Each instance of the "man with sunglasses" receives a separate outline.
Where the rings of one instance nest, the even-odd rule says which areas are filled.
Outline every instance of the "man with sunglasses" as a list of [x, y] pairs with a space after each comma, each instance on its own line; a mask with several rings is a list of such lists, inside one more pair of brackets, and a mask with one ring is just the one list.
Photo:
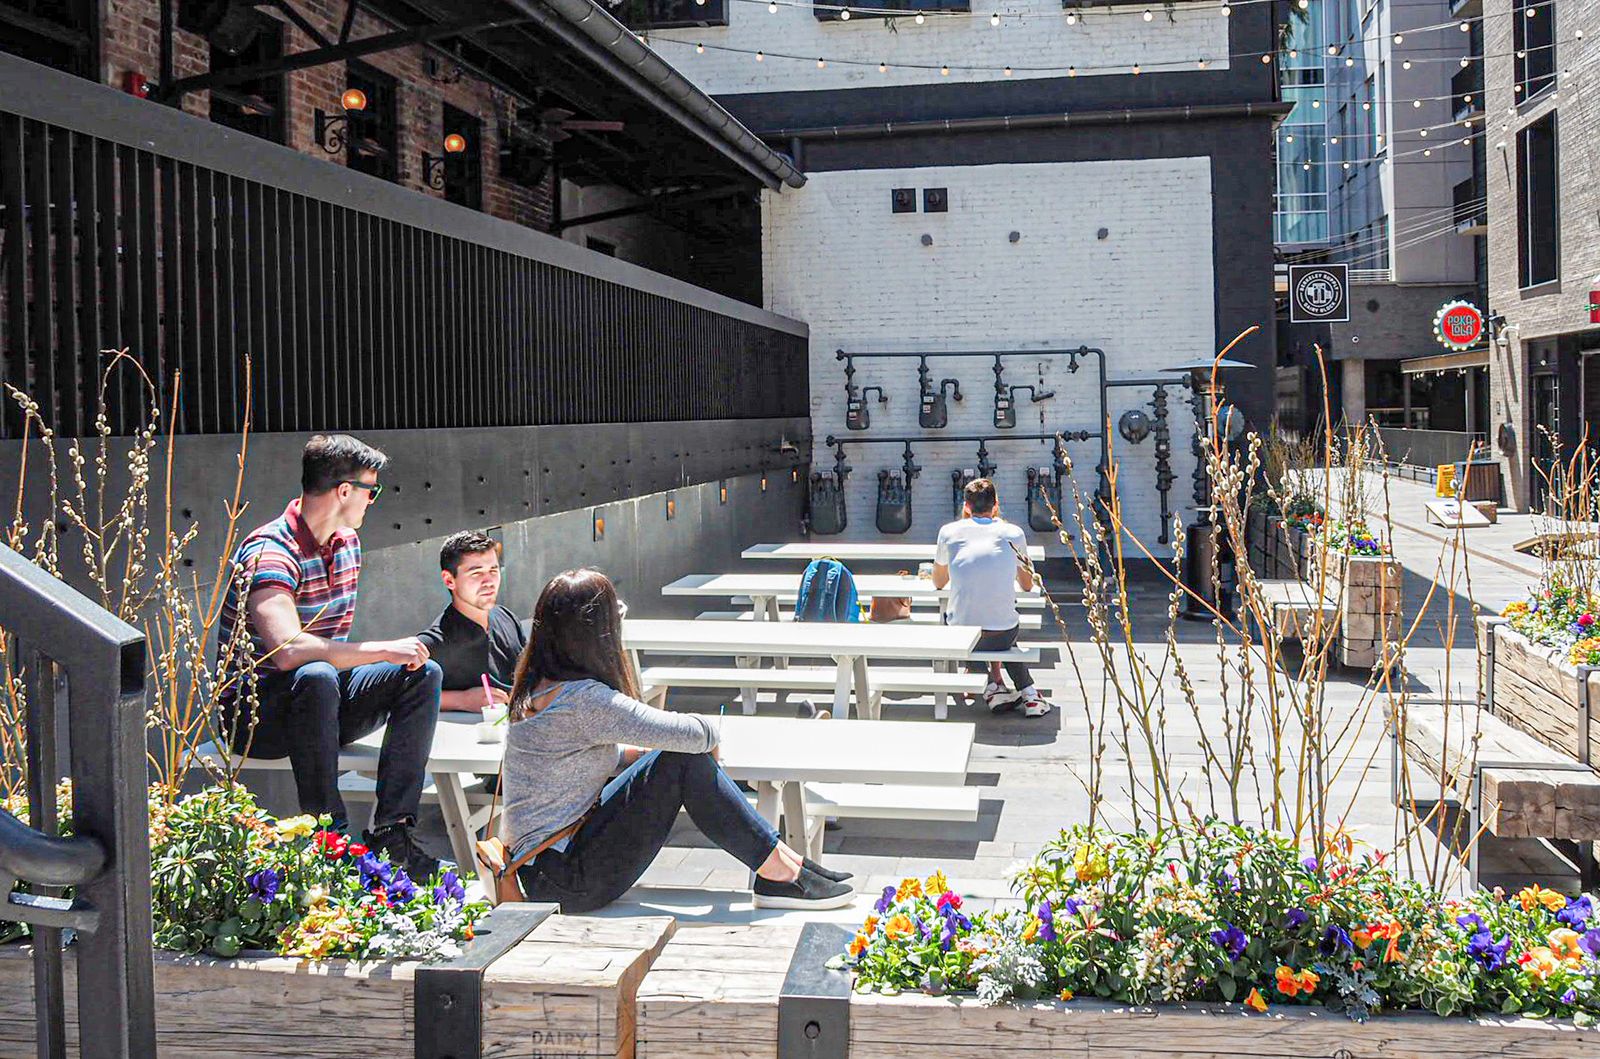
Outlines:
[[[350, 823], [338, 787], [340, 749], [386, 724], [379, 764], [373, 827], [362, 836], [372, 851], [383, 853], [420, 882], [433, 875], [439, 864], [415, 843], [414, 828], [440, 704], [442, 671], [418, 637], [353, 643], [347, 640], [354, 617], [362, 552], [357, 532], [383, 488], [376, 479], [389, 460], [383, 453], [348, 435], [313, 435], [302, 456], [302, 492], [278, 518], [246, 535], [233, 556], [234, 582], [223, 607], [218, 652], [225, 652], [242, 613], [249, 632], [250, 658], [233, 660], [221, 698], [225, 730], [235, 751], [255, 758], [290, 758], [302, 813], [331, 815], [335, 829], [346, 830]], [[239, 685], [253, 681], [256, 701], [254, 716], [240, 706]]]

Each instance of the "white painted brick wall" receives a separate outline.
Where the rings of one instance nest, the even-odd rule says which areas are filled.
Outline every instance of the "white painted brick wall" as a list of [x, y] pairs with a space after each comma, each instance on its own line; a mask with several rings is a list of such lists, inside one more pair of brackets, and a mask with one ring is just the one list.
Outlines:
[[[940, 434], [997, 434], [992, 425], [993, 360], [975, 358], [930, 360], [936, 378], [959, 377], [966, 400], [953, 405], [946, 431], [923, 431], [918, 425], [916, 360], [859, 361], [857, 384], [885, 386], [889, 404], [872, 404], [870, 431], [845, 430], [844, 373], [835, 350], [947, 350], [1097, 347], [1106, 350], [1110, 379], [1146, 376], [1215, 351], [1210, 161], [1190, 158], [810, 173], [806, 187], [763, 196], [764, 283], [768, 308], [807, 321], [811, 329], [811, 387], [816, 469], [832, 466], [823, 438], [906, 435], [930, 439], [913, 447], [924, 472], [914, 485], [914, 524], [905, 539], [928, 541], [950, 516], [950, 471], [976, 464], [976, 444], [937, 441]], [[1007, 358], [1006, 384], [1034, 384], [1057, 391], [1048, 403], [1019, 405], [1017, 434], [1098, 428], [1098, 390], [1091, 364], [1070, 376], [1065, 357]], [[1154, 484], [1153, 439], [1135, 447], [1115, 438], [1127, 524], [1158, 554], [1159, 499]], [[901, 466], [898, 445], [850, 445], [849, 540], [878, 539], [874, 523], [878, 470]], [[1002, 500], [1016, 522], [1025, 522], [1025, 468], [1050, 463], [1048, 442], [1000, 441], [989, 445]], [[1171, 389], [1175, 510], [1184, 511], [1190, 496], [1192, 422], [1183, 390]], [[894, 187], [918, 188], [937, 187], [949, 188], [949, 213], [892, 214], [889, 199]], [[1094, 490], [1098, 441], [1071, 445], [1080, 489]], [[1149, 404], [1148, 388], [1111, 390], [1111, 422], [1126, 408]]]
[[[1204, 58], [1209, 70], [1224, 71], [1228, 64], [1228, 21], [1216, 3], [1179, 4], [1169, 10], [1152, 1], [1153, 21], [1143, 22], [1141, 8], [1083, 10], [1076, 25], [1068, 25], [1060, 0], [972, 0], [972, 16], [931, 16], [920, 27], [909, 17], [896, 18], [892, 32], [884, 19], [858, 18], [843, 22], [817, 20], [809, 6], [781, 4], [774, 14], [762, 3], [729, 0], [728, 26], [651, 31], [647, 38], [654, 49], [711, 95], [999, 80], [1006, 65], [1014, 67], [1013, 78], [1064, 76], [1069, 65], [1077, 67], [1080, 76], [1127, 73], [1136, 62], [1143, 72], [1194, 68]], [[751, 54], [717, 50], [716, 45], [770, 53], [758, 63]], [[952, 69], [948, 76], [940, 75], [939, 65], [992, 67], [992, 71]], [[1002, 15], [1002, 25], [992, 28], [987, 18], [996, 11]], [[930, 69], [896, 69], [896, 63], [928, 65]], [[824, 70], [815, 65], [817, 57], [855, 62], [830, 61]], [[703, 54], [695, 53], [695, 42], [708, 45]], [[888, 72], [878, 72], [879, 62], [891, 64]], [[798, 59], [780, 58], [776, 53], [802, 56]]]

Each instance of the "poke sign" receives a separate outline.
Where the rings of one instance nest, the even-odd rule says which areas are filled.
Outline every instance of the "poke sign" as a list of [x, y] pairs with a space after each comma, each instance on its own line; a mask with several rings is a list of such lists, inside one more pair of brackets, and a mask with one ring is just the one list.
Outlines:
[[1464, 301], [1453, 301], [1443, 305], [1436, 315], [1434, 323], [1435, 338], [1446, 348], [1453, 351], [1461, 351], [1475, 347], [1483, 336], [1484, 322], [1482, 313], [1476, 306]]
[[1346, 265], [1290, 266], [1290, 307], [1291, 323], [1345, 322], [1349, 320], [1347, 297], [1348, 274]]

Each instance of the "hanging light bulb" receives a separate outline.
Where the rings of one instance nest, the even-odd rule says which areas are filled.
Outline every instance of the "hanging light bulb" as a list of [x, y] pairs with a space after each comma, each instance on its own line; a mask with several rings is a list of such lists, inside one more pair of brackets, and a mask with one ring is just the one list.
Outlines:
[[989, 20], [991, 27], [998, 27], [1001, 21], [999, 13], [992, 13]]
[[1293, 134], [1285, 134], [1285, 142], [1292, 143], [1294, 139]]
[[1321, 105], [1321, 100], [1313, 100], [1311, 105], [1313, 109], [1320, 109]]
[[1431, 148], [1427, 148], [1422, 151], [1424, 156], [1431, 156]]
[[921, 25], [925, 23], [926, 20], [924, 15], [919, 11], [915, 16], [914, 20], [917, 25]]
[[1470, 137], [1466, 137], [1461, 140], [1463, 146], [1470, 146], [1471, 141]]
[[1429, 131], [1425, 128], [1418, 130], [1419, 137], [1425, 138], [1429, 135]]
[[1206, 68], [1206, 60], [1202, 58], [1197, 60], [1197, 68], [1202, 69], [1202, 70]]
[[1469, 32], [1470, 28], [1470, 23], [1466, 21], [1462, 21], [1459, 25], [1460, 32]]
[[944, 76], [948, 76], [950, 72], [948, 65], [942, 65], [940, 69], [940, 73]]
[[819, 57], [816, 61], [817, 66], [820, 70], [826, 67], [826, 63], [824, 59]]
[[1355, 63], [1354, 57], [1346, 57], [1345, 62], [1346, 67], [1353, 67]]
[[1132, 74], [1136, 76], [1141, 73], [1141, 69], [1140, 65], [1136, 63], [1132, 68]]
[[1004, 76], [1008, 77], [1012, 76], [1013, 72], [1011, 66], [1004, 67]]
[[1339, 136], [1334, 136], [1330, 138], [1330, 144], [1337, 145], [1339, 141]]
[[1533, 18], [1536, 14], [1536, 8], [1533, 6], [1529, 6], [1525, 12], [1527, 18]]
[[1412, 62], [1408, 59], [1403, 61], [1402, 66], [1404, 70], [1410, 70], [1412, 66]]
[[1272, 60], [1270, 54], [1263, 54], [1261, 57], [1261, 62], [1264, 64], [1270, 64]]
[[776, 14], [778, 10], [778, 4], [775, 2], [769, 2], [768, 7], [769, 13]]
[[880, 73], [886, 73], [888, 70], [888, 65], [881, 61], [878, 67]]
[[1154, 17], [1152, 11], [1147, 8], [1143, 11], [1142, 18], [1147, 23], [1152, 21]]
[[1342, 163], [1343, 169], [1348, 170], [1351, 168], [1351, 163], [1347, 161]]
[[1306, 161], [1303, 165], [1303, 169], [1307, 171], [1311, 170], [1311, 163]]
[[1070, 26], [1076, 25], [1078, 20], [1078, 16], [1076, 12], [1070, 11], [1066, 15], [1067, 24]]
[[1338, 52], [1338, 47], [1335, 45], [1329, 45], [1328, 50], [1328, 54], [1331, 56], [1337, 56]]
[[839, 17], [841, 21], [849, 21], [852, 16], [851, 11], [847, 8], [841, 9]]
[[1069, 66], [1068, 71], [1068, 77], [1077, 77], [1077, 72], [1075, 66]]
[[1230, 4], [1224, 3], [1221, 7], [1221, 14], [1225, 17], [1231, 16], [1232, 10]]
[[1520, 60], [1525, 59], [1527, 54], [1525, 50], [1518, 50], [1516, 53], [1516, 58]]
[[1371, 111], [1371, 103], [1364, 101], [1362, 104], [1363, 111]]
[[1393, 43], [1397, 45], [1402, 44], [1404, 39], [1403, 34], [1397, 33], [1393, 35]]
[[755, 60], [758, 62], [764, 61], [764, 52], [758, 50], [755, 54]]
[[1288, 54], [1290, 59], [1298, 59], [1298, 51], [1295, 49], [1291, 49]]
[[1299, 0], [1298, 5], [1301, 10], [1308, 10], [1309, 6], [1309, 0]]
[[1415, 110], [1421, 107], [1422, 103], [1421, 99], [1413, 100], [1412, 106]]
[[697, 43], [696, 48], [697, 54], [704, 54], [705, 49], [703, 43]]
[[1462, 57], [1460, 60], [1460, 66], [1463, 68], [1467, 68], [1470, 64], [1470, 59], [1467, 57]]

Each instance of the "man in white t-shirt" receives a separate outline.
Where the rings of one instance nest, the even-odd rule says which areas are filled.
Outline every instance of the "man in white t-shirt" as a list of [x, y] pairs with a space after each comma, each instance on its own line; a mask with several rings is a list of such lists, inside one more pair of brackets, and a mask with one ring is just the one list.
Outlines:
[[[965, 487], [962, 518], [940, 527], [932, 580], [937, 588], [951, 587], [951, 597], [947, 617], [948, 624], [976, 626], [984, 630], [975, 648], [981, 651], [1003, 651], [1015, 645], [1020, 627], [1015, 592], [1033, 590], [1035, 578], [1024, 560], [1027, 541], [1021, 528], [1001, 519], [995, 488], [990, 479], [976, 478]], [[1025, 664], [1007, 661], [1004, 667], [1015, 687], [1008, 691], [1001, 680], [1001, 664], [991, 661], [984, 698], [993, 712], [999, 713], [1020, 703], [1025, 716], [1038, 717], [1049, 713], [1052, 705], [1040, 695]], [[977, 662], [968, 664], [972, 671], [981, 671]]]

